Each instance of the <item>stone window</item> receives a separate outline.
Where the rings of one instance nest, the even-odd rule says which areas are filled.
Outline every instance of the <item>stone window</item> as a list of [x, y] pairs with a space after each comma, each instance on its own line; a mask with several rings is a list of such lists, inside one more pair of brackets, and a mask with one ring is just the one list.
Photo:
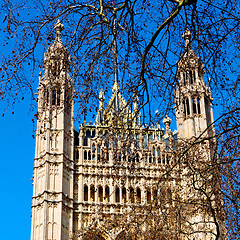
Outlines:
[[84, 160], [87, 160], [87, 152], [88, 151], [84, 150]]
[[84, 201], [88, 201], [88, 186], [85, 185], [84, 188]]
[[58, 87], [54, 87], [56, 88], [52, 90], [52, 105], [60, 106], [60, 88]]
[[107, 185], [105, 188], [105, 202], [108, 203], [109, 201], [109, 188]]
[[103, 190], [102, 186], [99, 186], [98, 189], [98, 200], [99, 202], [103, 202]]
[[147, 189], [147, 203], [150, 204], [151, 202], [151, 190], [149, 189]]
[[145, 163], [148, 163], [148, 156], [149, 155], [145, 154]]
[[140, 154], [136, 153], [136, 162], [139, 162], [139, 155]]
[[90, 198], [91, 202], [94, 202], [95, 200], [95, 187], [92, 185], [91, 184], [90, 191]]
[[135, 203], [134, 189], [131, 187], [130, 190], [130, 203]]
[[122, 188], [122, 203], [126, 203], [126, 188]]
[[95, 144], [93, 142], [92, 147], [92, 151], [94, 154], [95, 150]]
[[89, 149], [88, 154], [88, 160], [91, 160], [91, 151]]
[[137, 188], [137, 203], [141, 203], [141, 192], [140, 188]]
[[153, 156], [155, 156], [155, 147], [153, 147]]
[[116, 187], [115, 192], [115, 202], [118, 203], [120, 202], [120, 194], [119, 187]]

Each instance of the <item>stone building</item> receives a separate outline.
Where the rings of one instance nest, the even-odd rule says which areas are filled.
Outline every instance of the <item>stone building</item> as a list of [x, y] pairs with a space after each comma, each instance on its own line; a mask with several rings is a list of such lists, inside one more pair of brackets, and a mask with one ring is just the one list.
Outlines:
[[[129, 106], [122, 96], [117, 80], [113, 86], [111, 99], [106, 106], [103, 91], [99, 92], [99, 108], [95, 124], [82, 123], [78, 130], [74, 130], [73, 117], [73, 101], [74, 84], [69, 75], [70, 58], [59, 36], [64, 26], [59, 22], [55, 25], [56, 35], [54, 43], [45, 54], [44, 61], [44, 75], [39, 77], [38, 100], [38, 116], [36, 136], [36, 148], [34, 166], [31, 240], [110, 239], [212, 239], [217, 230], [210, 217], [198, 209], [187, 217], [188, 226], [176, 232], [180, 227], [176, 220], [179, 215], [175, 212], [179, 204], [173, 199], [184, 199], [193, 193], [188, 185], [188, 174], [177, 165], [178, 157], [173, 150], [177, 148], [177, 144], [201, 136], [212, 136], [214, 132], [210, 90], [203, 81], [203, 65], [191, 49], [189, 43], [191, 35], [187, 30], [183, 35], [186, 43], [185, 51], [178, 64], [177, 77], [180, 83], [175, 92], [177, 131], [173, 132], [170, 129], [171, 118], [164, 118], [165, 130], [160, 129], [159, 123], [156, 127], [143, 127], [141, 123], [141, 117], [138, 107], [138, 96], [133, 96], [133, 110]], [[209, 147], [204, 147], [203, 152], [205, 161], [211, 160], [211, 151]], [[169, 220], [172, 215], [173, 221]]]

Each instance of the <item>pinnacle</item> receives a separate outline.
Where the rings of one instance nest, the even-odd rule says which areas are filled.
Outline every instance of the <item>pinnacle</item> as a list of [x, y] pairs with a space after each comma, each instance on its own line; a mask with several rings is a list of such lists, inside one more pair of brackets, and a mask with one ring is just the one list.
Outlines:
[[191, 38], [191, 34], [192, 35], [190, 31], [186, 28], [186, 29], [182, 36], [184, 38], [185, 42], [185, 46], [186, 48], [189, 44]]
[[59, 36], [60, 36], [61, 32], [64, 28], [64, 25], [60, 22], [59, 18], [58, 21], [55, 25], [54, 28], [56, 32], [56, 37]]

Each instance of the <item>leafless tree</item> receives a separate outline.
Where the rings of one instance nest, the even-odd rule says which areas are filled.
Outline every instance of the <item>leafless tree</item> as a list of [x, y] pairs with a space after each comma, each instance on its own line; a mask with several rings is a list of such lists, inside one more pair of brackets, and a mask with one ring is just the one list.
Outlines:
[[[201, 58], [205, 68], [205, 79], [211, 88], [214, 99], [214, 108], [218, 118], [215, 123], [216, 135], [207, 141], [213, 141], [216, 150], [215, 161], [209, 166], [199, 160], [202, 169], [206, 169], [201, 176], [201, 181], [205, 182], [204, 187], [195, 186], [195, 179], [199, 174], [199, 166], [195, 166], [193, 159], [200, 156], [194, 156], [194, 148], [203, 142], [198, 139], [192, 141], [180, 155], [189, 170], [192, 180], [191, 186], [202, 196], [198, 201], [204, 201], [203, 205], [199, 202], [193, 206], [204, 206], [214, 215], [218, 210], [211, 203], [209, 195], [217, 189], [211, 187], [215, 181], [208, 176], [209, 172], [218, 170], [216, 176], [222, 184], [222, 188], [217, 188], [226, 206], [225, 211], [227, 221], [226, 226], [231, 240], [239, 236], [239, 136], [240, 82], [239, 78], [240, 22], [239, 5], [237, 0], [218, 1], [214, 0], [183, 0], [159, 1], [117, 0], [113, 1], [95, 0], [90, 1], [68, 0], [38, 0], [20, 1], [2, 0], [0, 14], [2, 23], [0, 29], [2, 34], [1, 43], [0, 91], [1, 101], [6, 101], [10, 104], [22, 98], [24, 93], [31, 94], [33, 99], [36, 91], [38, 71], [43, 67], [43, 54], [54, 39], [53, 27], [59, 18], [64, 24], [65, 29], [62, 33], [62, 38], [72, 58], [71, 68], [76, 90], [75, 100], [78, 105], [78, 117], [82, 114], [85, 108], [93, 117], [97, 109], [92, 110], [98, 101], [98, 93], [101, 87], [107, 96], [114, 80], [114, 58], [113, 50], [115, 46], [114, 25], [116, 25], [116, 33], [118, 68], [118, 74], [121, 90], [130, 104], [135, 93], [139, 96], [141, 109], [144, 122], [152, 123], [163, 118], [167, 112], [173, 116], [173, 91], [178, 83], [175, 77], [178, 61], [184, 49], [181, 36], [187, 27], [192, 33], [191, 45], [197, 55]], [[174, 218], [183, 219], [176, 209]], [[159, 112], [157, 116], [153, 114], [158, 108]]]

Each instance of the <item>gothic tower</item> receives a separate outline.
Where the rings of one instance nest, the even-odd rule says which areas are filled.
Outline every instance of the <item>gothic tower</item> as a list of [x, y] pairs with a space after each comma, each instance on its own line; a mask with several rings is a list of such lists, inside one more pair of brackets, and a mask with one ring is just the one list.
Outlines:
[[37, 120], [36, 143], [33, 183], [32, 220], [31, 240], [52, 240], [69, 239], [71, 233], [73, 218], [73, 149], [74, 145], [73, 130], [73, 83], [69, 75], [70, 58], [68, 53], [64, 47], [60, 37], [60, 34], [63, 29], [63, 25], [59, 22], [55, 25], [56, 36], [53, 44], [46, 53], [44, 59], [44, 75], [39, 77], [38, 100], [38, 115]]
[[[216, 146], [214, 138], [214, 124], [212, 108], [212, 100], [210, 88], [205, 85], [203, 78], [204, 71], [203, 66], [200, 60], [193, 51], [190, 46], [191, 33], [187, 30], [182, 34], [185, 41], [185, 49], [183, 54], [178, 63], [177, 77], [179, 86], [176, 87], [175, 95], [176, 117], [179, 143], [183, 148], [188, 149], [184, 155], [181, 164], [179, 182], [181, 190], [181, 196], [182, 202], [194, 202], [195, 206], [191, 206], [187, 205], [185, 209], [186, 214], [189, 225], [183, 227], [183, 231], [189, 235], [188, 239], [203, 239], [208, 240], [213, 239], [212, 234], [219, 234], [220, 239], [226, 239], [224, 236], [224, 226], [223, 207], [222, 197], [219, 193], [221, 190], [221, 177], [217, 166], [218, 160]], [[212, 209], [216, 212], [215, 217], [215, 222], [219, 223], [214, 225], [214, 219], [210, 211], [200, 207], [201, 203], [207, 199], [201, 195], [201, 191], [208, 194], [211, 204]], [[218, 228], [222, 230], [218, 233]], [[195, 140], [199, 137], [199, 141]], [[216, 166], [211, 168], [210, 166]]]
[[214, 131], [212, 126], [213, 120], [212, 105], [212, 101], [210, 89], [206, 85], [203, 80], [203, 72], [204, 74], [203, 65], [199, 59], [190, 47], [190, 43], [191, 33], [187, 30], [183, 33], [183, 37], [185, 40], [185, 49], [184, 53], [180, 59], [178, 63], [177, 79], [179, 80], [179, 85], [176, 90], [175, 95], [176, 115], [178, 135], [180, 139], [187, 139], [193, 137], [197, 137], [201, 134], [206, 137], [207, 136], [212, 136]]

